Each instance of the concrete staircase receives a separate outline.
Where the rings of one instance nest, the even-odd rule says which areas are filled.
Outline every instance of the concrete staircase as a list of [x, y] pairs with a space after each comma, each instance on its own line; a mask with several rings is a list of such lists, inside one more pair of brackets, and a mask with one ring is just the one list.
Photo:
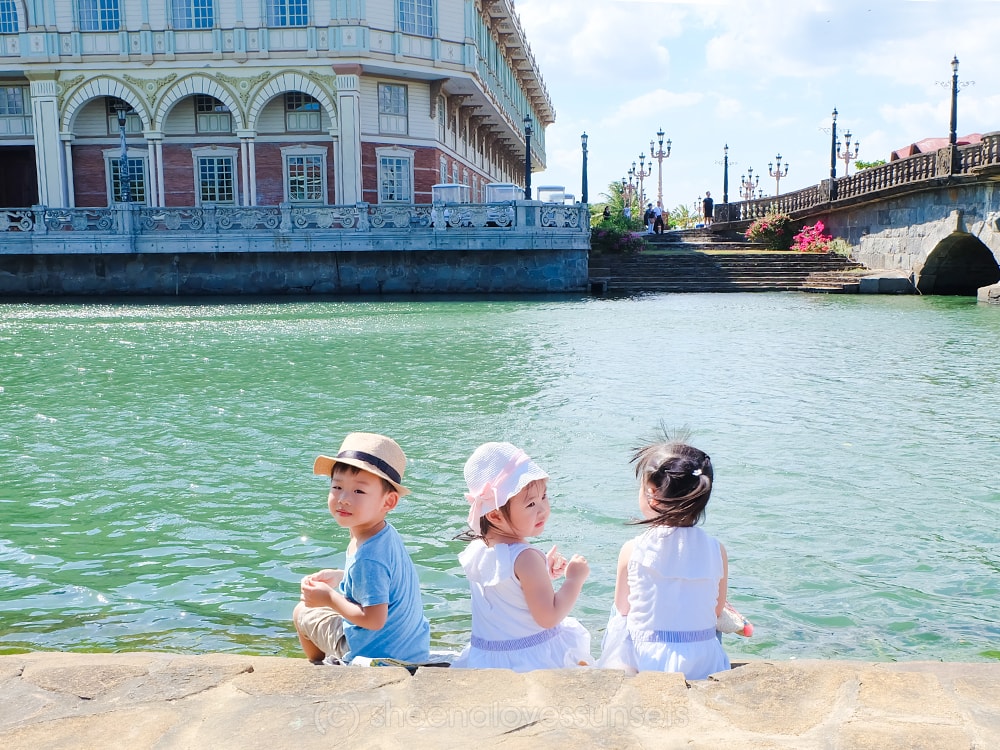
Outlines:
[[839, 255], [807, 253], [779, 253], [763, 250], [760, 245], [746, 242], [741, 236], [728, 236], [705, 230], [684, 230], [646, 237], [652, 246], [649, 251], [635, 255], [590, 255], [590, 285], [592, 293], [629, 294], [668, 292], [753, 292], [798, 291], [834, 293], [857, 293], [859, 289], [858, 275], [850, 272], [864, 267]]

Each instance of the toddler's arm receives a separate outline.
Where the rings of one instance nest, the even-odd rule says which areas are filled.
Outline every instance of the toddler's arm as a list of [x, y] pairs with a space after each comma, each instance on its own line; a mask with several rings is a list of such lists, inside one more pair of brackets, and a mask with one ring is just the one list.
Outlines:
[[557, 593], [553, 591], [547, 559], [538, 551], [531, 549], [522, 552], [515, 561], [514, 572], [521, 584], [529, 612], [540, 627], [551, 628], [559, 624], [567, 615], [575, 603], [589, 574], [589, 566], [585, 558], [574, 554], [565, 567], [565, 581]]
[[719, 585], [719, 595], [715, 612], [717, 618], [721, 615], [726, 603], [728, 592], [728, 557], [724, 546], [720, 543], [720, 547], [723, 566], [723, 573]]
[[614, 602], [615, 608], [620, 615], [627, 616], [630, 610], [629, 598], [630, 590], [628, 580], [628, 563], [631, 557], [634, 543], [634, 539], [624, 544], [620, 552], [617, 568]]
[[[388, 612], [388, 602], [363, 607], [349, 600], [327, 581], [315, 575], [302, 578], [301, 589], [301, 600], [309, 607], [328, 607], [337, 612], [354, 625], [370, 630], [380, 630], [386, 623]], [[340, 585], [338, 579], [336, 585]]]

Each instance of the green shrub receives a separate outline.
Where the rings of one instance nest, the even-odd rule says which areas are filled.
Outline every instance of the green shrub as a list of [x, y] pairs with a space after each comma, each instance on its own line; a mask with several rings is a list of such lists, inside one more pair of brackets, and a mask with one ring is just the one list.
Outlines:
[[637, 253], [646, 248], [647, 244], [641, 235], [627, 230], [623, 231], [619, 229], [605, 226], [606, 222], [591, 230], [591, 251], [597, 253], [620, 254], [630, 254]]
[[791, 219], [787, 214], [770, 212], [764, 218], [754, 221], [746, 231], [745, 236], [749, 241], [763, 243], [768, 249], [777, 250], [788, 250], [792, 242]]
[[828, 247], [828, 251], [848, 258], [852, 258], [852, 247], [845, 239], [837, 237], [831, 240]]

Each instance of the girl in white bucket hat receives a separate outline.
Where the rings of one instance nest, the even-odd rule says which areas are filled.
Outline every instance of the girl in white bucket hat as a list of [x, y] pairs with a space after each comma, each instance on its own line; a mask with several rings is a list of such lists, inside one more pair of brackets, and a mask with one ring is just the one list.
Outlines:
[[[472, 606], [472, 640], [451, 666], [470, 668], [504, 668], [519, 672], [590, 664], [590, 633], [569, 614], [590, 571], [586, 559], [576, 554], [568, 561], [554, 548], [546, 555], [526, 542], [526, 538], [541, 535], [549, 517], [548, 475], [521, 450], [509, 443], [490, 442], [479, 446], [464, 466], [468, 491], [470, 532], [462, 536], [472, 541], [458, 557], [470, 582]], [[552, 581], [563, 574], [566, 580], [557, 592], [553, 590]]]

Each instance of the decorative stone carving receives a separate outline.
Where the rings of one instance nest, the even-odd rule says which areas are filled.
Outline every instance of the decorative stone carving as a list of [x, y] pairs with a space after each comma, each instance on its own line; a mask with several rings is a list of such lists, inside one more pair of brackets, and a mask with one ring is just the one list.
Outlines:
[[[225, 83], [235, 89], [244, 106], [248, 104], [249, 100], [254, 89], [261, 84], [272, 78], [274, 74], [268, 71], [264, 71], [256, 76], [248, 77], [240, 77], [230, 76], [223, 73], [215, 73], [214, 77], [221, 82]], [[334, 91], [336, 87], [334, 83]]]
[[61, 113], [65, 97], [71, 90], [75, 88], [84, 80], [85, 76], [81, 74], [70, 78], [57, 81], [56, 85], [57, 91], [57, 107]]
[[159, 96], [162, 89], [177, 79], [178, 73], [171, 73], [160, 78], [151, 79], [135, 77], [128, 74], [122, 74], [123, 79], [132, 84], [143, 92], [150, 104], [153, 104]]

